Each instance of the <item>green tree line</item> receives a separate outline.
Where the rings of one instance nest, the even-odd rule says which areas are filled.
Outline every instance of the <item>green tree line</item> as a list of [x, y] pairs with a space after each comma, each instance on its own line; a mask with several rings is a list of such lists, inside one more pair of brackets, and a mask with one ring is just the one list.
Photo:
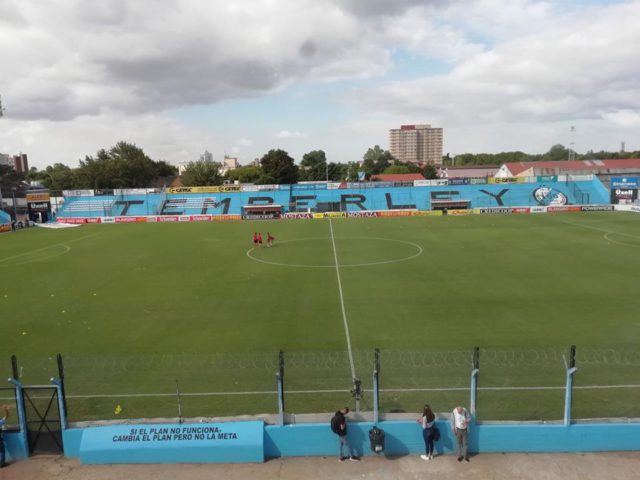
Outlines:
[[[437, 172], [433, 165], [420, 166], [399, 161], [387, 150], [375, 145], [364, 153], [362, 160], [345, 163], [329, 162], [323, 150], [315, 150], [304, 154], [298, 164], [285, 150], [273, 149], [264, 154], [255, 164], [240, 167], [222, 174], [222, 164], [201, 158], [188, 164], [181, 178], [182, 183], [187, 186], [221, 185], [224, 181], [260, 184], [286, 184], [304, 181], [356, 181], [363, 177], [369, 180], [373, 175], [396, 173], [421, 173], [427, 178], [436, 178]], [[25, 174], [15, 172], [10, 166], [0, 165], [0, 188], [6, 194], [22, 187], [26, 181], [35, 180], [51, 190], [133, 188], [158, 187], [168, 184], [178, 173], [177, 168], [163, 160], [155, 161], [148, 157], [140, 147], [126, 142], [119, 142], [108, 150], [100, 149], [92, 156], [86, 156], [75, 169], [61, 163], [56, 163], [41, 170], [33, 168]], [[460, 154], [453, 158], [447, 155], [443, 158], [443, 165], [500, 165], [504, 163], [557, 160], [568, 160], [570, 151], [564, 145], [553, 145], [548, 152], [541, 154], [529, 154], [521, 151], [496, 153]], [[575, 155], [577, 160], [595, 159], [640, 158], [640, 151], [624, 152], [590, 152]]]

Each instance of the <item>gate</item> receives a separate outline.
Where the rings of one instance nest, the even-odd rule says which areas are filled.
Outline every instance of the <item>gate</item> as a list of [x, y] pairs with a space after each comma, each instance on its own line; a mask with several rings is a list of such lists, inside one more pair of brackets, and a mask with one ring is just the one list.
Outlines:
[[23, 390], [29, 454], [63, 454], [63, 447], [61, 425], [58, 402], [58, 389], [54, 386], [38, 386], [24, 386]]

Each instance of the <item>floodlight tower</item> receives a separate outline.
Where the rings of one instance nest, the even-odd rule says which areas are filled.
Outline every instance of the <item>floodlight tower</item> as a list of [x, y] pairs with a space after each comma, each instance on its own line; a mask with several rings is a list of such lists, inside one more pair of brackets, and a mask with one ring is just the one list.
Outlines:
[[575, 159], [574, 141], [575, 133], [575, 126], [571, 125], [573, 126], [570, 126], [570, 142], [568, 156], [568, 161], [574, 161]]

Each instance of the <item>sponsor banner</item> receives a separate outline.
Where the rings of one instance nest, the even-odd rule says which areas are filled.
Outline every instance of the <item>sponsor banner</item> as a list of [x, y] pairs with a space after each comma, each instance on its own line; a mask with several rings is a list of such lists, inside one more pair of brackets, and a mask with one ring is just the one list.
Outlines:
[[530, 208], [530, 213], [546, 213], [547, 211], [547, 207], [543, 206], [535, 206]]
[[432, 179], [428, 180], [416, 180], [412, 183], [414, 183], [414, 187], [435, 186], [445, 186], [449, 184], [449, 180], [447, 179]]
[[547, 212], [551, 213], [564, 212], [581, 212], [583, 207], [579, 206], [550, 206], [548, 207], [547, 208]]
[[371, 186], [374, 188], [392, 188], [397, 186], [401, 186], [405, 185], [401, 183], [387, 182], [379, 181], [381, 182], [375, 182], [371, 185], [372, 184], [366, 184]]
[[464, 216], [471, 215], [477, 213], [476, 211], [472, 210], [448, 210], [447, 215], [456, 216]]
[[176, 187], [167, 189], [167, 192], [171, 194], [178, 194], [201, 193], [219, 193], [240, 192], [243, 188], [239, 185], [224, 185], [222, 186], [216, 186], [194, 187]]
[[512, 213], [512, 208], [506, 207], [494, 207], [490, 208], [480, 208], [479, 211], [480, 214], [508, 214]]
[[553, 175], [548, 175], [546, 176], [538, 176], [534, 179], [539, 183], [550, 182], [556, 182], [558, 181], [558, 177]]
[[47, 212], [51, 210], [50, 204], [49, 200], [45, 202], [29, 202], [28, 205], [28, 209], [32, 211], [41, 212]]
[[379, 211], [378, 214], [379, 217], [403, 217], [412, 216], [414, 210], [390, 210], [388, 211]]
[[27, 193], [26, 196], [26, 202], [30, 203], [33, 202], [49, 202], [50, 200], [50, 194], [48, 193]]
[[454, 185], [452, 186], [459, 185], [466, 185], [470, 184], [470, 179], [468, 178], [449, 178], [448, 181], [448, 185]]
[[175, 215], [165, 215], [161, 216], [157, 216], [156, 219], [157, 222], [175, 222], [179, 221], [179, 216]]
[[211, 221], [211, 219], [212, 215], [194, 215], [190, 216], [190, 221], [197, 222], [207, 221]]
[[526, 214], [530, 213], [531, 208], [527, 207], [514, 207], [516, 208], [512, 208], [512, 213], [517, 214]]
[[90, 217], [86, 219], [86, 223], [91, 224], [96, 224], [101, 223], [101, 218], [99, 217]]
[[66, 218], [59, 218], [58, 217], [57, 222], [61, 223], [76, 224], [83, 224], [87, 223], [86, 218], [80, 217], [68, 217]]
[[331, 218], [346, 218], [348, 213], [344, 212], [326, 212], [324, 213], [314, 213], [313, 216], [314, 219]]
[[269, 213], [271, 214], [245, 214], [241, 216], [243, 220], [272, 220], [280, 217], [278, 215], [274, 213]]
[[487, 184], [487, 178], [485, 177], [479, 177], [477, 178], [470, 178], [468, 183], [472, 185]]
[[586, 212], [591, 211], [613, 211], [615, 206], [611, 205], [583, 205], [580, 210]]
[[327, 183], [316, 183], [312, 182], [308, 183], [302, 182], [301, 183], [292, 185], [292, 190], [326, 190], [327, 188]]
[[212, 221], [217, 221], [236, 220], [241, 220], [241, 217], [242, 218], [240, 214], [223, 214], [221, 215], [212, 215]]
[[340, 189], [341, 187], [341, 183], [331, 182], [330, 181], [327, 185], [327, 189]]
[[129, 189], [114, 189], [113, 192], [114, 195], [144, 195], [150, 193], [156, 193], [158, 189], [150, 188], [131, 188]]
[[640, 212], [640, 206], [634, 206], [636, 205], [632, 206], [630, 210], [636, 212]]
[[280, 184], [282, 185], [278, 185], [277, 189], [281, 191], [285, 191], [292, 190], [292, 184], [291, 186], [287, 184]]
[[63, 190], [63, 196], [66, 197], [77, 197], [90, 196], [94, 196], [94, 191], [92, 190]]
[[639, 185], [638, 182], [638, 177], [611, 177], [611, 188], [620, 188], [633, 189], [633, 188], [637, 189]]
[[287, 213], [282, 215], [282, 218], [289, 219], [312, 219], [314, 214], [310, 213], [305, 213], [299, 212], [301, 213]]
[[375, 213], [377, 212], [369, 211], [358, 211], [354, 212], [347, 212], [347, 216], [350, 218], [366, 218], [375, 217], [379, 216]]
[[621, 188], [611, 189], [611, 204], [631, 204], [637, 199], [638, 191], [637, 189]]
[[273, 191], [278, 190], [279, 185], [257, 185], [255, 186], [257, 190], [258, 191]]
[[[145, 222], [146, 222], [146, 217], [126, 216], [117, 216], [119, 217], [115, 217], [115, 223], [135, 223], [140, 221]], [[143, 220], [137, 220], [141, 218], [145, 219]]]
[[0, 233], [3, 232], [7, 232], [11, 231], [11, 225], [9, 224], [0, 224]]
[[488, 179], [488, 183], [491, 184], [507, 184], [520, 183], [524, 183], [524, 178], [522, 177], [513, 177], [497, 178], [493, 177]]
[[179, 217], [179, 221], [182, 222], [189, 222], [191, 219], [189, 215], [180, 215]]
[[412, 212], [412, 216], [442, 216], [443, 212], [440, 210], [430, 210], [428, 211], [414, 211]]
[[101, 223], [106, 224], [114, 224], [115, 222], [115, 218], [113, 217], [102, 217], [101, 219]]
[[259, 191], [258, 188], [258, 186], [254, 185], [244, 185], [241, 187], [241, 191], [244, 192], [255, 192]]

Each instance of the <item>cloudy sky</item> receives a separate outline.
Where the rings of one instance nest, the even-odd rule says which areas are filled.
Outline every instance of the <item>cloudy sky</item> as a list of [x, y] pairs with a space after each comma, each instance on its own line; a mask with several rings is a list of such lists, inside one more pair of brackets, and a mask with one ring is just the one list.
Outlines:
[[77, 160], [123, 140], [138, 144], [153, 158], [175, 163], [196, 159], [206, 148], [220, 161], [226, 152], [246, 163], [275, 147], [285, 149], [297, 160], [309, 150], [324, 149], [330, 161], [344, 162], [359, 159], [374, 143], [388, 149], [388, 129], [409, 123], [427, 123], [444, 128], [444, 151], [452, 154], [521, 150], [538, 154], [554, 144], [575, 144], [575, 150], [618, 150], [623, 140], [628, 150], [640, 148], [640, 1], [431, 0], [134, 0], [0, 0], [0, 93], [5, 111], [0, 121], [0, 153], [27, 152], [32, 166], [42, 167], [58, 161], [75, 167]]

